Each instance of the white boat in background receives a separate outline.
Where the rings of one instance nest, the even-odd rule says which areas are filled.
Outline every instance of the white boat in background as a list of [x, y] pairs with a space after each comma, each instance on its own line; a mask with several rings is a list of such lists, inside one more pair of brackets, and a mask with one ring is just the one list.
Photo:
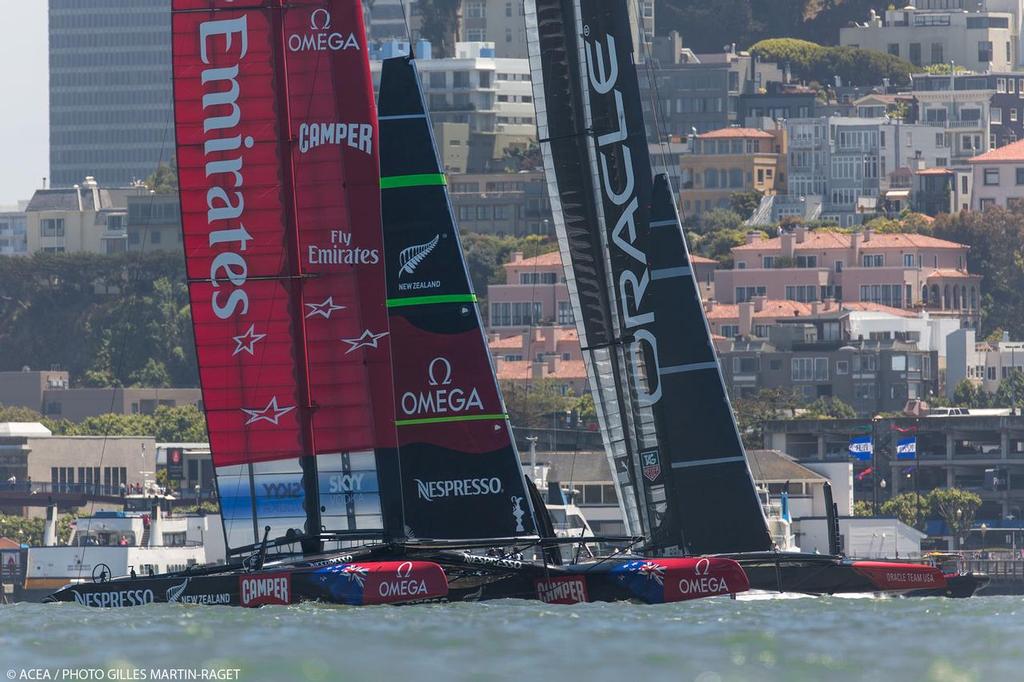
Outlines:
[[16, 599], [24, 601], [38, 601], [55, 590], [70, 584], [89, 583], [123, 575], [149, 575], [183, 570], [195, 566], [224, 563], [225, 553], [223, 534], [219, 515], [165, 515], [158, 504], [153, 504], [152, 511], [105, 511], [75, 520], [67, 545], [57, 544], [56, 508], [48, 509], [43, 545], [27, 549], [24, 583], [16, 593]]

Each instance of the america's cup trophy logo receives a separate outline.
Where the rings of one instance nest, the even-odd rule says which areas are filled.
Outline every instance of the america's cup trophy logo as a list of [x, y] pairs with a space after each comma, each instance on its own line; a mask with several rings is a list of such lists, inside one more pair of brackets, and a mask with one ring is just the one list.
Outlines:
[[525, 513], [521, 505], [524, 497], [518, 496], [512, 496], [511, 499], [513, 507], [513, 515], [516, 521], [516, 532], [525, 532], [525, 528], [523, 524], [523, 519]]

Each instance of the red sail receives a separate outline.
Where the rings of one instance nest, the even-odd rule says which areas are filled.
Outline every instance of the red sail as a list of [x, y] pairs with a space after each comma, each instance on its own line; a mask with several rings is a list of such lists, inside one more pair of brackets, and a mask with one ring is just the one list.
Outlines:
[[173, 33], [177, 154], [186, 259], [199, 364], [214, 463], [217, 467], [395, 446], [394, 415], [381, 236], [376, 121], [360, 3], [340, 0], [263, 0], [174, 0]]

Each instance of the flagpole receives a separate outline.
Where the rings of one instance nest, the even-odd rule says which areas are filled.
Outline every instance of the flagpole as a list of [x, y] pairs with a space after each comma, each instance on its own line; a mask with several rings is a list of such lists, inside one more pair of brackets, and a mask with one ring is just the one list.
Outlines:
[[919, 525], [920, 503], [919, 474], [920, 460], [921, 453], [920, 452], [920, 418], [916, 418], [914, 431], [915, 445], [915, 462], [914, 473], [915, 495], [915, 527]]
[[872, 472], [873, 508], [873, 514], [876, 518], [879, 514], [878, 499], [878, 479], [877, 456], [877, 419], [872, 418], [871, 427], [871, 440]]

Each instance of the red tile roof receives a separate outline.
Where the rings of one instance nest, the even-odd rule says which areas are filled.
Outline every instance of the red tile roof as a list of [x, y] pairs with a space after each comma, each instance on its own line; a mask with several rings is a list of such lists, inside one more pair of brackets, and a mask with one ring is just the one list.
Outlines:
[[712, 264], [717, 265], [719, 262], [714, 259], [708, 258], [695, 254], [690, 254], [690, 260], [691, 264]]
[[[755, 311], [753, 315], [754, 319], [775, 319], [788, 317], [807, 316], [811, 314], [811, 304], [787, 300], [766, 300], [761, 311]], [[716, 303], [711, 311], [707, 313], [708, 320], [725, 319], [739, 319], [739, 304], [724, 304]]]
[[530, 258], [524, 258], [518, 261], [511, 261], [505, 264], [505, 268], [512, 267], [552, 266], [561, 266], [562, 263], [560, 254], [557, 250]]
[[951, 174], [954, 172], [950, 169], [946, 168], [939, 168], [928, 168], [916, 171], [916, 175], [944, 175]]
[[766, 131], [750, 128], [724, 128], [698, 135], [698, 139], [717, 139], [740, 138], [749, 138], [772, 139], [775, 137]]
[[[873, 233], [868, 241], [861, 240], [861, 248], [867, 250], [874, 248], [900, 248], [964, 249], [969, 247], [961, 244], [924, 235], [909, 233]], [[803, 243], [796, 243], [794, 238], [794, 250], [799, 251], [822, 251], [830, 249], [848, 249], [850, 244], [850, 234], [829, 230], [815, 230], [807, 232]], [[776, 237], [769, 239], [763, 239], [734, 247], [732, 251], [766, 251], [781, 250], [781, 238]]]
[[995, 149], [970, 159], [970, 163], [1011, 162], [1017, 162], [1024, 161], [1024, 139]]
[[[529, 361], [502, 361], [497, 364], [497, 377], [499, 381], [520, 380], [531, 380], [533, 376], [533, 363]], [[549, 379], [582, 380], [588, 378], [583, 360], [571, 361], [560, 360], [556, 364], [555, 371], [551, 372], [546, 369], [543, 378]]]
[[941, 268], [932, 271], [927, 277], [928, 279], [937, 278], [958, 278], [969, 279], [975, 277], [981, 277], [978, 275], [972, 275], [964, 271], [951, 268]]
[[895, 316], [909, 318], [916, 318], [917, 314], [911, 311], [899, 308], [892, 307], [877, 303], [871, 302], [843, 302], [841, 305], [842, 309], [850, 311], [877, 312], [890, 314]]

